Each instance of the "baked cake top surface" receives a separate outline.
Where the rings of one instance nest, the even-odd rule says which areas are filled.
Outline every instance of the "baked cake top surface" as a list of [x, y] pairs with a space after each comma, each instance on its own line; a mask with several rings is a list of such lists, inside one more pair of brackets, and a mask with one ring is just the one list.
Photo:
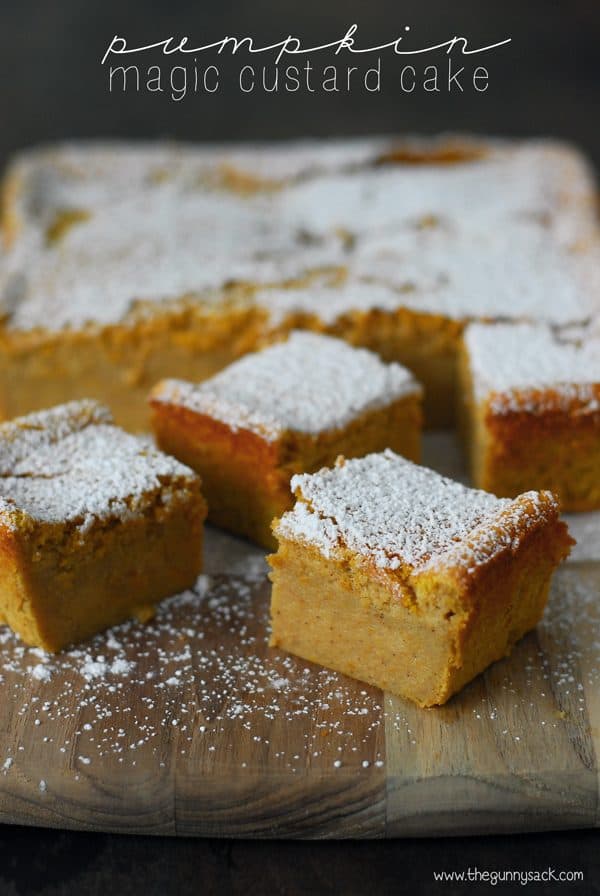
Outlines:
[[39, 235], [34, 232], [20, 240], [5, 259], [0, 294], [8, 328], [15, 330], [80, 328], [88, 324], [111, 325], [124, 319], [140, 303], [159, 304], [184, 298], [199, 298], [214, 290], [220, 294], [229, 282], [259, 283], [282, 282], [326, 266], [342, 263], [342, 242], [337, 234], [314, 242], [280, 219], [269, 196], [240, 197], [224, 191], [186, 188], [177, 183], [164, 182], [154, 188], [131, 195], [72, 223], [54, 246], [39, 245]]
[[378, 157], [390, 150], [393, 140], [388, 137], [284, 141], [268, 143], [190, 143], [170, 141], [73, 141], [38, 147], [19, 153], [9, 167], [9, 176], [18, 179], [20, 192], [17, 198], [21, 215], [31, 220], [39, 220], [59, 209], [78, 207], [96, 208], [126, 194], [139, 191], [168, 180], [176, 181], [193, 188], [209, 180], [212, 173], [225, 170], [266, 184], [290, 182], [299, 178], [376, 163]]
[[574, 251], [558, 245], [537, 227], [516, 225], [508, 231], [495, 230], [475, 236], [447, 225], [437, 225], [424, 232], [408, 229], [366, 238], [358, 243], [346, 261], [349, 277], [337, 285], [317, 284], [301, 287], [260, 289], [255, 296], [255, 302], [268, 311], [272, 325], [277, 326], [290, 314], [301, 313], [310, 314], [329, 325], [348, 312], [376, 309], [392, 312], [403, 307], [424, 314], [440, 314], [459, 321], [486, 318], [544, 321], [559, 325], [587, 321], [600, 306], [595, 296], [600, 295], [600, 245]]
[[0, 425], [0, 518], [3, 524], [15, 528], [21, 513], [38, 522], [53, 523], [70, 523], [83, 532], [97, 520], [134, 518], [158, 503], [166, 505], [177, 493], [197, 480], [195, 474], [177, 461], [154, 448], [148, 439], [133, 436], [113, 425], [110, 411], [98, 403], [84, 399], [28, 415]]
[[287, 431], [315, 434], [344, 427], [366, 411], [385, 406], [398, 399], [411, 394], [420, 394], [421, 388], [410, 372], [397, 363], [386, 364], [370, 351], [352, 347], [338, 339], [306, 332], [293, 332], [288, 340], [244, 357], [210, 379], [197, 385], [175, 380], [164, 381], [155, 392], [156, 399], [178, 404], [221, 421], [233, 429], [246, 429], [257, 433], [268, 440], [276, 440]]
[[292, 477], [291, 487], [298, 499], [293, 510], [283, 515], [277, 526], [277, 534], [289, 539], [304, 541], [314, 545], [326, 556], [332, 556], [342, 546], [371, 560], [378, 568], [420, 570], [436, 566], [459, 565], [471, 569], [486, 560], [497, 551], [518, 543], [515, 533], [519, 525], [548, 512], [556, 513], [556, 503], [549, 493], [528, 492], [515, 501], [497, 498], [489, 493], [472, 489], [404, 459], [389, 450], [357, 459], [339, 461], [334, 468]]
[[[520, 314], [520, 305], [537, 318], [580, 320], [587, 317], [588, 274], [569, 255], [572, 245], [588, 242], [594, 229], [593, 180], [579, 154], [544, 141], [488, 145], [481, 157], [454, 164], [375, 164], [383, 144], [377, 140], [351, 143], [347, 152], [337, 152], [334, 145], [316, 142], [297, 147], [235, 149], [163, 147], [64, 150], [30, 171], [30, 195], [20, 201], [39, 209], [34, 226], [25, 226], [4, 266], [2, 303], [9, 329], [53, 329], [119, 322], [140, 301], [158, 303], [221, 289], [232, 280], [261, 285], [278, 285], [325, 267], [346, 267], [357, 280], [374, 279], [389, 287], [388, 300], [409, 306], [456, 316]], [[279, 187], [242, 194], [210, 180], [201, 173], [225, 164], [260, 177], [261, 165], [284, 182]], [[47, 240], [47, 231], [64, 212], [68, 215], [55, 240]], [[351, 311], [355, 292], [342, 290], [337, 299]], [[86, 171], [87, 152], [92, 174]]]
[[524, 141], [497, 151], [492, 151], [478, 159], [452, 165], [390, 165], [305, 179], [291, 185], [285, 193], [286, 215], [299, 227], [316, 236], [347, 229], [353, 235], [372, 234], [394, 229], [407, 222], [423, 227], [433, 220], [450, 221], [467, 229], [473, 237], [493, 222], [507, 226], [523, 221], [535, 222], [567, 239], [581, 235], [581, 229], [588, 232], [594, 211], [590, 193], [593, 182], [585, 166], [570, 153], [557, 151], [544, 142]]
[[476, 400], [480, 401], [489, 400], [493, 410], [498, 412], [517, 411], [542, 411], [547, 407], [569, 407], [573, 402], [577, 402], [579, 413], [584, 408], [591, 412], [600, 411], [600, 335], [588, 335], [585, 328], [557, 333], [547, 326], [524, 324], [472, 324], [466, 329], [464, 337]]

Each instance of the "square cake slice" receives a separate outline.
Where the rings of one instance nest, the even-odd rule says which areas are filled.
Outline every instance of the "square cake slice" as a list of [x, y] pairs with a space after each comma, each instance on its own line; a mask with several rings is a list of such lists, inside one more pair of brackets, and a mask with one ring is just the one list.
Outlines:
[[197, 385], [170, 380], [159, 383], [152, 393], [153, 424], [159, 445], [201, 474], [212, 523], [271, 548], [275, 544], [271, 531], [271, 521], [293, 505], [289, 484], [292, 474], [312, 471], [333, 462], [338, 455], [358, 456], [389, 447], [412, 459], [418, 459], [420, 446], [422, 388], [408, 371], [397, 364], [384, 364], [375, 354], [324, 335], [295, 332], [284, 342], [247, 356], [209, 380]]
[[556, 494], [565, 510], [580, 511], [600, 508], [600, 338], [589, 334], [584, 328], [559, 330], [542, 325], [473, 324], [465, 332], [461, 359], [462, 427], [475, 485], [501, 496], [513, 497], [528, 488], [549, 489]]
[[273, 527], [279, 543], [278, 552], [269, 558], [272, 568], [272, 644], [426, 706], [441, 704], [494, 661], [508, 654], [515, 642], [536, 625], [542, 615], [553, 569], [569, 552], [572, 540], [559, 516], [557, 502], [549, 492], [529, 492], [514, 500], [502, 499], [464, 486], [387, 451], [358, 459], [338, 459], [335, 467], [291, 479], [297, 502]]
[[0, 617], [27, 643], [53, 652], [131, 616], [150, 616], [154, 602], [193, 585], [201, 568], [203, 525], [206, 509], [197, 474], [155, 449], [148, 440], [132, 436], [113, 425], [109, 410], [93, 401], [70, 403], [0, 425]]

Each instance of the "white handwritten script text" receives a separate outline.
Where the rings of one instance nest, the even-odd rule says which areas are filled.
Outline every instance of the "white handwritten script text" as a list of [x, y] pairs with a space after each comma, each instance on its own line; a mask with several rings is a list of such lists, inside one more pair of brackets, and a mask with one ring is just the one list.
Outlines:
[[[357, 40], [358, 24], [352, 24], [341, 38], [318, 45], [305, 46], [297, 36], [289, 35], [274, 43], [262, 45], [249, 36], [241, 37], [227, 36], [212, 42], [194, 45], [188, 36], [176, 38], [172, 36], [146, 45], [130, 45], [125, 37], [116, 34], [111, 40], [101, 60], [103, 66], [107, 66], [109, 91], [164, 93], [177, 102], [191, 93], [215, 93], [226, 83], [234, 83], [242, 93], [264, 92], [268, 93], [305, 91], [333, 93], [358, 89], [373, 93], [380, 91], [382, 82], [382, 60], [396, 59], [401, 62], [394, 70], [394, 78], [400, 92], [407, 93], [420, 89], [430, 93], [475, 91], [483, 94], [489, 87], [489, 71], [478, 58], [511, 42], [511, 37], [473, 47], [466, 36], [455, 35], [436, 44], [421, 46], [413, 42], [410, 26], [405, 26], [402, 35], [376, 45], [361, 46]], [[238, 58], [240, 62], [233, 74], [220, 60], [224, 57]], [[260, 56], [268, 60], [265, 64], [256, 64], [254, 59]], [[328, 57], [326, 64], [318, 64], [317, 58]], [[211, 56], [217, 58], [204, 65], [203, 60]], [[172, 63], [179, 56], [179, 64]], [[350, 58], [354, 64], [345, 64]]]

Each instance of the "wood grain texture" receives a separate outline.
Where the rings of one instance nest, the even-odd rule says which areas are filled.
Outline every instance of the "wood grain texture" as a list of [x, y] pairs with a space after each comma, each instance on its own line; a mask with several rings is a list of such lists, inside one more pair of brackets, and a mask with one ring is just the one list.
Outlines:
[[[595, 826], [598, 822], [598, 621], [591, 597], [600, 590], [600, 567], [594, 564], [566, 566], [557, 577], [548, 618], [540, 629], [523, 640], [509, 659], [496, 664], [444, 708], [423, 711], [401, 700], [269, 650], [262, 631], [268, 603], [268, 585], [258, 582], [248, 587], [247, 602], [253, 610], [224, 625], [209, 604], [217, 591], [219, 613], [227, 599], [240, 606], [239, 584], [216, 576], [209, 591], [196, 603], [185, 603], [169, 611], [169, 622], [151, 625], [150, 649], [142, 639], [114, 631], [136, 669], [131, 682], [111, 693], [109, 672], [100, 684], [84, 682], [78, 668], [55, 672], [47, 683], [22, 672], [25, 652], [14, 639], [3, 646], [3, 699], [0, 710], [0, 763], [13, 759], [0, 775], [0, 818], [6, 822], [138, 833], [248, 837], [372, 837], [493, 832]], [[197, 661], [185, 665], [184, 682], [170, 689], [146, 682], [147, 673], [166, 676], [164, 657], [174, 657], [186, 642]], [[303, 685], [289, 693], [288, 685], [244, 696], [253, 669], [272, 681], [298, 675]], [[217, 689], [195, 692], [193, 680], [207, 674], [202, 659], [214, 651], [220, 656]], [[113, 752], [122, 729], [124, 752]], [[253, 647], [239, 647], [241, 630]], [[226, 685], [221, 672], [229, 663], [232, 669]], [[62, 710], [43, 712], [47, 700]], [[199, 648], [191, 632], [204, 632]], [[578, 599], [584, 612], [569, 612]], [[242, 653], [252, 649], [252, 660], [248, 665]], [[88, 688], [97, 698], [85, 705]], [[188, 632], [178, 640], [172, 633], [178, 629]]]
[[[3, 691], [17, 698], [2, 701], [0, 712], [0, 768], [6, 756], [13, 759], [0, 775], [0, 817], [3, 821], [126, 832], [244, 836], [381, 836], [385, 828], [385, 767], [362, 768], [363, 760], [384, 754], [384, 728], [376, 708], [379, 695], [369, 688], [366, 714], [353, 713], [341, 736], [329, 736], [338, 721], [339, 706], [330, 706], [331, 687], [341, 682], [344, 706], [364, 708], [365, 698], [353, 694], [366, 688], [330, 673], [316, 674], [304, 663], [282, 659], [267, 647], [264, 634], [268, 605], [268, 586], [263, 582], [247, 588], [246, 599], [259, 612], [241, 613], [231, 626], [215, 616], [210, 607], [211, 597], [218, 591], [218, 614], [227, 600], [240, 604], [239, 586], [215, 576], [213, 588], [197, 604], [180, 606], [172, 612], [169, 628], [186, 630], [185, 643], [192, 646], [191, 674], [182, 685], [159, 688], [145, 681], [148, 673], [168, 677], [158, 655], [174, 657], [179, 647], [160, 623], [151, 628], [158, 633], [145, 657], [136, 652], [136, 642], [127, 640], [126, 657], [136, 663], [135, 681], [116, 693], [107, 693], [104, 683], [87, 685], [99, 696], [85, 707], [86, 688], [77, 670], [54, 672], [50, 682], [42, 684], [21, 670], [16, 639], [3, 649], [4, 666], [15, 664], [20, 672], [4, 671]], [[294, 671], [303, 683], [286, 704], [286, 688], [254, 687], [253, 670], [278, 682]], [[345, 741], [360, 743], [360, 753], [335, 768], [339, 745]], [[192, 677], [210, 676], [217, 668], [218, 687], [203, 689], [199, 700]], [[249, 665], [238, 645], [242, 629], [245, 642], [254, 642]], [[201, 661], [213, 652], [222, 658], [207, 674]], [[60, 716], [35, 709], [55, 700], [62, 709]], [[119, 729], [126, 732], [123, 738], [124, 752], [117, 751]], [[98, 749], [98, 730], [107, 747]], [[153, 732], [146, 740], [144, 730]]]
[[[585, 527], [584, 549], [556, 574], [546, 618], [506, 659], [494, 665], [443, 708], [424, 710], [382, 692], [267, 647], [268, 588], [263, 554], [245, 543], [213, 531], [207, 536], [207, 573], [195, 593], [165, 605], [151, 625], [127, 624], [49, 662], [0, 628], [0, 821], [13, 823], [116, 832], [239, 837], [360, 838], [483, 833], [590, 827], [599, 825], [600, 669], [600, 560], [597, 519], [589, 518], [576, 523]], [[448, 464], [454, 464], [443, 439], [439, 444]]]

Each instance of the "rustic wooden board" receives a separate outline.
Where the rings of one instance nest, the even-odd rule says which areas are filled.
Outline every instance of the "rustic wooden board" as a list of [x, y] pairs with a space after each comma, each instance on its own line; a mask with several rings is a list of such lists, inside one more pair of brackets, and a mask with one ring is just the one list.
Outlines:
[[578, 554], [557, 574], [544, 624], [520, 643], [511, 658], [496, 664], [443, 709], [421, 710], [404, 701], [269, 648], [266, 641], [269, 588], [262, 553], [242, 542], [211, 531], [207, 540], [207, 572], [194, 592], [166, 603], [150, 626], [128, 623], [54, 659], [25, 647], [6, 630], [0, 628], [0, 820], [6, 822], [134, 833], [275, 837], [379, 837], [533, 830], [598, 826], [598, 749], [600, 745], [600, 525], [591, 516], [575, 521], [583, 536]]

